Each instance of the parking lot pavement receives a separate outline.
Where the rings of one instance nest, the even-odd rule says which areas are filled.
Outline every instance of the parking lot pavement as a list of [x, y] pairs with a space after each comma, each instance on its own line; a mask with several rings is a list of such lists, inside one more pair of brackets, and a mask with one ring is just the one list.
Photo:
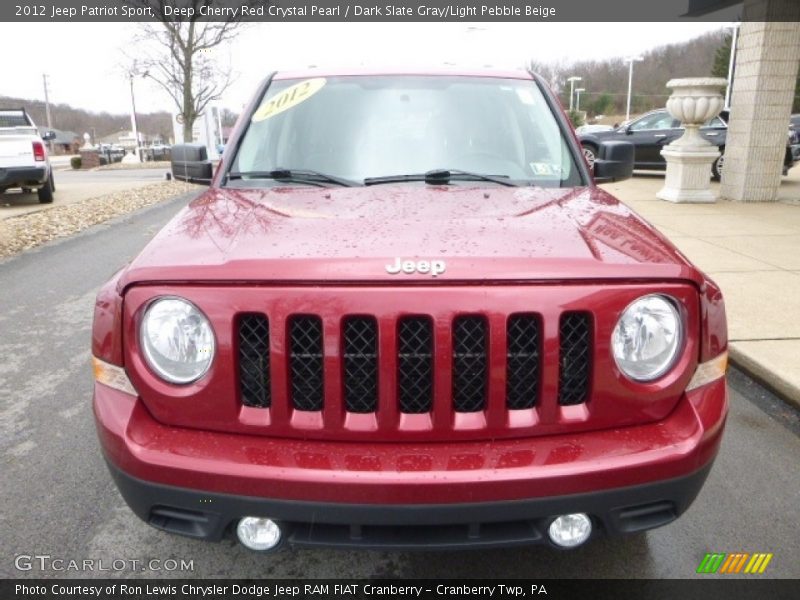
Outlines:
[[731, 413], [721, 451], [707, 483], [693, 507], [678, 522], [651, 532], [621, 539], [598, 539], [572, 553], [542, 547], [461, 552], [394, 553], [366, 551], [297, 550], [264, 557], [232, 543], [211, 544], [164, 534], [140, 522], [125, 505], [112, 483], [100, 454], [91, 414], [90, 326], [95, 290], [128, 259], [189, 199], [185, 196], [107, 223], [71, 238], [30, 251], [0, 264], [4, 308], [0, 315], [0, 443], [0, 491], [3, 510], [0, 520], [0, 577], [110, 576], [110, 572], [17, 571], [13, 563], [18, 554], [44, 554], [67, 559], [139, 560], [147, 559], [192, 561], [192, 573], [124, 569], [122, 576], [184, 576], [256, 578], [285, 577], [490, 577], [692, 577], [705, 552], [770, 552], [775, 554], [764, 577], [800, 577], [799, 497], [800, 422], [797, 411], [777, 401], [742, 375], [732, 374]]
[[0, 195], [0, 219], [7, 218], [80, 201], [105, 194], [144, 186], [165, 179], [166, 169], [149, 169], [98, 171], [75, 171], [69, 169], [54, 171], [56, 190], [53, 204], [40, 204], [36, 192], [24, 194], [18, 189]]
[[[800, 407], [800, 369], [797, 358], [800, 354], [800, 321], [793, 316], [800, 313], [800, 165], [782, 179], [778, 203], [745, 203], [722, 201], [712, 204], [675, 204], [657, 199], [655, 194], [664, 184], [664, 175], [638, 175], [629, 180], [603, 186], [656, 226], [693, 262], [710, 275], [722, 288], [727, 309], [731, 359]], [[719, 184], [712, 184], [713, 189], [718, 192]]]
[[70, 162], [73, 157], [79, 157], [79, 155], [56, 155], [50, 154], [49, 159], [52, 166], [57, 169], [70, 168]]

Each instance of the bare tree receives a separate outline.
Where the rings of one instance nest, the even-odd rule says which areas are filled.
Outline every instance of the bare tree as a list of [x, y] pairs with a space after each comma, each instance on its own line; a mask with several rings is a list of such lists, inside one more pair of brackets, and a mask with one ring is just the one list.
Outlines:
[[[222, 66], [215, 56], [215, 50], [228, 43], [235, 37], [243, 22], [231, 18], [220, 21], [201, 20], [199, 7], [212, 5], [215, 0], [146, 0], [152, 7], [158, 23], [141, 25], [143, 29], [137, 41], [136, 69], [141, 74], [149, 77], [168, 93], [177, 106], [182, 123], [184, 142], [191, 142], [193, 126], [198, 117], [208, 109], [211, 102], [218, 100], [232, 82], [233, 77], [229, 66]], [[190, 9], [189, 16], [180, 21], [164, 16], [164, 5]], [[256, 4], [255, 0], [241, 4]]]

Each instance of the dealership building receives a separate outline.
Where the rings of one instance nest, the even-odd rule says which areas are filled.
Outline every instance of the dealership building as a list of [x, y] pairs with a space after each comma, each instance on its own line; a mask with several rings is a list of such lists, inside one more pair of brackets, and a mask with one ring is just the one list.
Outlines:
[[736, 45], [736, 63], [731, 100], [731, 110], [720, 196], [729, 200], [749, 202], [775, 201], [778, 195], [787, 136], [787, 126], [791, 112], [800, 63], [800, 0], [689, 0], [689, 16], [709, 15], [721, 9], [742, 4], [742, 20]]

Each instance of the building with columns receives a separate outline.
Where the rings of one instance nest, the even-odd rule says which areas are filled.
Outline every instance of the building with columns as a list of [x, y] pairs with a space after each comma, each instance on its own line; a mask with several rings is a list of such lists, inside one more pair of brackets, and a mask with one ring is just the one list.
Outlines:
[[689, 16], [706, 15], [735, 4], [742, 4], [742, 19], [736, 49], [736, 64], [731, 101], [731, 111], [720, 194], [725, 199], [747, 202], [776, 201], [781, 179], [788, 125], [800, 63], [800, 0], [689, 0]]

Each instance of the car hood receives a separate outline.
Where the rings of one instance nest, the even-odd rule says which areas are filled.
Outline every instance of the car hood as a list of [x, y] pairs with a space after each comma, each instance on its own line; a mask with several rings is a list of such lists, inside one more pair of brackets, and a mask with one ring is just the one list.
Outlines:
[[[120, 288], [137, 283], [168, 282], [288, 282], [307, 283], [342, 282], [458, 282], [593, 279], [700, 279], [696, 271], [670, 243], [630, 209], [599, 188], [585, 187], [568, 189], [488, 186], [465, 184], [442, 186], [407, 183], [349, 188], [329, 188], [286, 186], [257, 189], [212, 188], [187, 205], [146, 247], [120, 277]], [[398, 260], [444, 261], [447, 269], [435, 277], [429, 272], [389, 274], [386, 267]]]

